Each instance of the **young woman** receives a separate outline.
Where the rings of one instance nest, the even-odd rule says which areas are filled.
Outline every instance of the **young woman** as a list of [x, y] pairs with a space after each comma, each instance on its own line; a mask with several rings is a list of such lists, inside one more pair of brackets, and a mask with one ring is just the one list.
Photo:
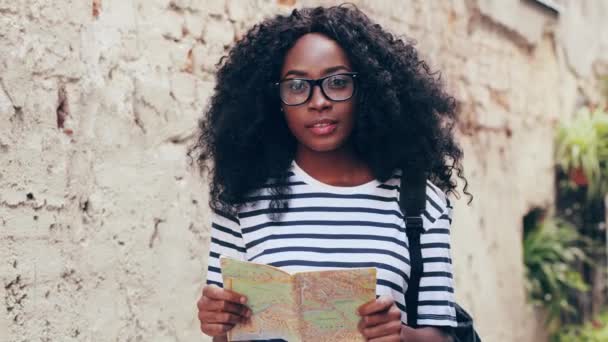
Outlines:
[[[353, 6], [294, 10], [291, 15], [268, 19], [253, 27], [220, 63], [215, 90], [206, 116], [201, 122], [201, 133], [196, 147], [199, 166], [211, 176], [212, 234], [207, 281], [198, 304], [201, 331], [220, 341], [234, 325], [251, 315], [243, 296], [223, 288], [219, 259], [220, 255], [281, 267], [288, 271], [319, 270], [331, 268], [377, 267], [377, 299], [360, 307], [360, 332], [369, 341], [449, 341], [444, 328], [456, 326], [449, 231], [452, 210], [444, 193], [456, 191], [455, 175], [463, 179], [461, 165], [462, 151], [454, 140], [455, 102], [442, 88], [436, 76], [420, 58], [412, 44], [395, 38]], [[421, 277], [417, 329], [408, 326], [403, 291], [408, 287], [409, 259], [403, 214], [399, 208], [400, 174], [422, 170], [428, 176], [427, 203], [421, 240], [426, 273]]]

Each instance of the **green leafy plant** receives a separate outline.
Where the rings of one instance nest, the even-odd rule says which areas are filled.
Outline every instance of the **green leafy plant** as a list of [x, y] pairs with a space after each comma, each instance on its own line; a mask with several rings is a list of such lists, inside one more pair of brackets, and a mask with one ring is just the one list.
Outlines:
[[561, 125], [557, 134], [556, 161], [559, 167], [569, 176], [572, 183], [576, 186], [586, 186], [589, 199], [597, 198], [604, 195], [608, 192], [608, 113], [599, 107], [593, 110], [583, 107], [572, 120]]
[[547, 313], [547, 324], [550, 332], [556, 331], [560, 324], [560, 317], [563, 312], [573, 312], [574, 308], [568, 300], [570, 295], [576, 291], [588, 291], [589, 285], [584, 281], [582, 276], [576, 267], [576, 263], [584, 262], [592, 263], [585, 250], [592, 245], [590, 241], [580, 234], [575, 226], [564, 221], [555, 218], [545, 220], [526, 233], [524, 240], [524, 259], [527, 276], [527, 284], [529, 296], [532, 302], [545, 308]]
[[[607, 275], [605, 264], [606, 253], [605, 232], [598, 228], [598, 222], [605, 222], [604, 198], [608, 193], [608, 75], [603, 80], [603, 93], [605, 97], [598, 104], [580, 109], [572, 119], [560, 125], [556, 135], [556, 157], [558, 189], [557, 208], [561, 216], [569, 221], [551, 220], [526, 234], [524, 246], [531, 299], [547, 309], [547, 326], [552, 342], [608, 341], [608, 310], [603, 296], [597, 295], [606, 289], [600, 289], [601, 284], [586, 283]], [[603, 309], [601, 314], [586, 322], [580, 320], [598, 309]], [[589, 288], [593, 288], [593, 294], [584, 294]], [[591, 306], [583, 304], [592, 299]], [[576, 226], [567, 222], [576, 222]]]
[[579, 342], [583, 341], [588, 342], [603, 342], [608, 341], [608, 311], [603, 311], [599, 316], [583, 325], [567, 325], [561, 328], [557, 333], [552, 336], [551, 341], [554, 342]]

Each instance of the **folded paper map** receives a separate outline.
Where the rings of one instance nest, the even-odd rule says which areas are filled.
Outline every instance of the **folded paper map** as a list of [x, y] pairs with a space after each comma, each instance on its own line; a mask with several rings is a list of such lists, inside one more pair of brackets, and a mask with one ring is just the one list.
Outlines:
[[357, 329], [360, 318], [357, 313], [358, 307], [376, 298], [376, 268], [361, 268], [289, 273], [273, 266], [241, 261], [221, 256], [220, 261], [224, 287], [244, 295], [248, 298], [247, 306], [253, 311], [249, 322], [236, 325], [228, 334], [228, 340], [233, 341], [279, 338], [292, 342], [305, 341], [349, 341], [365, 341]]

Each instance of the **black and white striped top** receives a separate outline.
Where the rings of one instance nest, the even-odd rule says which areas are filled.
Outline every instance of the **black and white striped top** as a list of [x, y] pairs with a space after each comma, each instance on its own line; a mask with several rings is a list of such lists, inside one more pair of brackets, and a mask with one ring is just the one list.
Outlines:
[[[393, 297], [402, 312], [402, 322], [407, 323], [403, 290], [407, 288], [410, 271], [408, 245], [403, 216], [398, 203], [400, 187], [400, 171], [396, 171], [392, 177], [384, 183], [376, 180], [357, 186], [349, 187], [333, 186], [319, 182], [293, 162], [289, 175], [289, 181], [292, 191], [289, 195], [289, 210], [282, 215], [280, 223], [271, 221], [267, 215], [270, 198], [267, 188], [262, 188], [247, 199], [248, 205], [242, 207], [237, 217], [218, 212], [213, 212], [207, 283], [222, 286], [221, 271], [219, 267], [219, 256], [223, 255], [235, 258], [279, 267], [289, 272], [362, 267], [377, 267], [376, 296], [387, 295]], [[418, 325], [456, 326], [450, 242], [451, 207], [447, 198], [441, 190], [429, 182], [427, 186], [427, 201], [423, 219], [424, 232], [421, 236], [421, 243], [424, 271], [421, 279], [418, 312]]]

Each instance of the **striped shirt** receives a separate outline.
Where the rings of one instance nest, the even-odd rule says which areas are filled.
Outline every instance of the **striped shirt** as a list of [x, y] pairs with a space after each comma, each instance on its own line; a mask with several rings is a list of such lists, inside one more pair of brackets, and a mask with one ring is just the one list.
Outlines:
[[[218, 256], [223, 255], [243, 260], [271, 265], [289, 272], [366, 267], [375, 267], [377, 271], [376, 296], [391, 296], [402, 313], [402, 323], [408, 323], [403, 292], [407, 289], [410, 272], [408, 244], [403, 215], [399, 207], [400, 171], [396, 171], [386, 182], [374, 180], [358, 186], [346, 187], [333, 186], [320, 182], [301, 169], [294, 161], [288, 175], [291, 193], [287, 195], [289, 207], [278, 222], [273, 222], [267, 215], [271, 198], [268, 188], [261, 188], [246, 199], [247, 205], [242, 206], [236, 217], [214, 210], [212, 217], [210, 256], [208, 262], [207, 284], [223, 286]], [[423, 217], [424, 232], [421, 236], [421, 250], [424, 268], [419, 287], [418, 324], [434, 326], [456, 326], [450, 240], [451, 206], [445, 194], [432, 183], [427, 182], [426, 205]]]

